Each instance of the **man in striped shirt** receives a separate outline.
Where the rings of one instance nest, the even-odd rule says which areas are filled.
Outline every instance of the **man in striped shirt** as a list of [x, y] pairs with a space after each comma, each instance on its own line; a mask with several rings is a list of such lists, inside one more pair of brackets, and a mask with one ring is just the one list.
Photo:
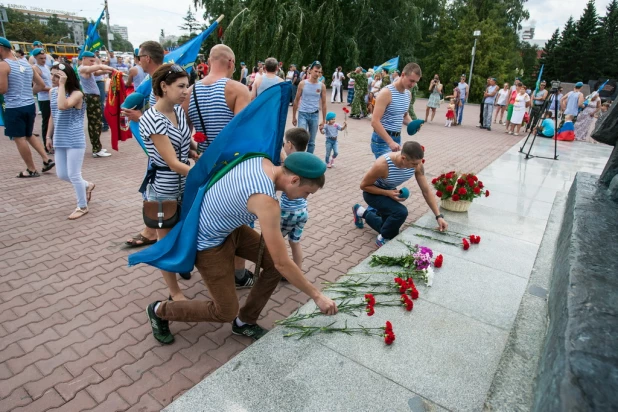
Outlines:
[[415, 86], [422, 76], [421, 67], [414, 63], [408, 63], [404, 68], [400, 77], [397, 81], [383, 89], [378, 95], [372, 117], [372, 126], [374, 130], [372, 136], [371, 145], [372, 151], [377, 159], [383, 154], [401, 150], [401, 133], [402, 125], [406, 125], [412, 121], [408, 111], [410, 106], [411, 96], [410, 90]]

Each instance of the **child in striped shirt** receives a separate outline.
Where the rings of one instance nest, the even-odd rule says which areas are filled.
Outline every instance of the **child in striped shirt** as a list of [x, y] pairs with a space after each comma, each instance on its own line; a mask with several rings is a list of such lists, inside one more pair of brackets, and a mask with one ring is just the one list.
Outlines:
[[[287, 196], [283, 192], [280, 197], [281, 217], [281, 230], [283, 237], [288, 237], [293, 260], [302, 271], [302, 261], [303, 257], [300, 242], [301, 236], [305, 225], [308, 219], [307, 203], [307, 199], [302, 198], [290, 200]], [[284, 144], [282, 149], [281, 158], [282, 163], [286, 157], [292, 153], [306, 151], [310, 137], [308, 132], [302, 128], [293, 128], [286, 131], [284, 138]]]

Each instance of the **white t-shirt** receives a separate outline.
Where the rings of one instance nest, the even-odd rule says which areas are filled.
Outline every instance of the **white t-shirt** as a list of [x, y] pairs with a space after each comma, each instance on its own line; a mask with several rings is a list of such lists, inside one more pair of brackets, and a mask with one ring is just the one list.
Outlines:
[[293, 71], [288, 71], [286, 77], [286, 81], [291, 82], [293, 79], [295, 72]]
[[497, 105], [505, 105], [506, 103], [507, 96], [511, 95], [509, 90], [504, 90], [504, 88], [498, 91], [497, 100]]
[[335, 86], [340, 86], [342, 83], [342, 79], [344, 78], [344, 74], [341, 72], [334, 72], [333, 74], [333, 78], [332, 85]]

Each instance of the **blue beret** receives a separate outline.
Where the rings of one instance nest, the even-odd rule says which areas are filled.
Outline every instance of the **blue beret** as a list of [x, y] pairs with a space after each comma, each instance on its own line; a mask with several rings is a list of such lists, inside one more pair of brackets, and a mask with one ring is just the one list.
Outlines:
[[133, 92], [128, 96], [122, 104], [121, 107], [124, 109], [141, 109], [144, 105], [145, 96], [141, 93]]
[[34, 49], [31, 53], [32, 56], [36, 56], [40, 54], [44, 54], [45, 52], [45, 50], [41, 48], [36, 48], [38, 49]]
[[91, 57], [95, 57], [95, 54], [93, 52], [89, 51], [85, 51], [81, 54], [80, 58]]
[[42, 45], [42, 42], [38, 41], [34, 41], [33, 44], [35, 46], [37, 46]]
[[407, 132], [410, 136], [415, 134], [419, 131], [421, 126], [424, 122], [424, 120], [417, 119], [409, 123], [407, 127]]
[[333, 112], [328, 112], [326, 115], [326, 121], [328, 121], [332, 120], [336, 118], [336, 114]]
[[575, 84], [575, 88], [576, 87], [578, 88], [583, 87], [583, 82], [578, 82]]
[[139, 50], [140, 49], [136, 48], [134, 50], [134, 55], [137, 56], [139, 55]]
[[12, 48], [11, 44], [6, 38], [2, 37], [0, 37], [0, 46], [3, 46], [7, 48]]
[[318, 178], [324, 174], [326, 170], [326, 165], [319, 157], [307, 152], [294, 152], [287, 157], [284, 162], [284, 166], [293, 173], [301, 177], [312, 179]]

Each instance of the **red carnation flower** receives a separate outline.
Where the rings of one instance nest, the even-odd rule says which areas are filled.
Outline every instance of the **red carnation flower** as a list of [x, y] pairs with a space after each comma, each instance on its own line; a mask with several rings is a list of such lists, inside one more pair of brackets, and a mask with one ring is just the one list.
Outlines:
[[204, 133], [200, 132], [196, 132], [193, 136], [194, 141], [197, 143], [202, 143], [206, 141], [207, 137]]
[[392, 331], [390, 332], [386, 332], [384, 335], [385, 344], [387, 345], [391, 345], [395, 340], [395, 335]]
[[373, 294], [365, 294], [365, 299], [368, 303], [368, 305], [374, 306], [376, 302], [375, 297], [374, 298]]
[[459, 196], [460, 195], [466, 195], [467, 193], [467, 192], [466, 188], [462, 187], [458, 189]]
[[475, 182], [478, 181], [478, 177], [475, 175], [471, 175], [471, 177]]
[[481, 240], [481, 237], [480, 236], [476, 236], [476, 243], [479, 244]]
[[441, 191], [437, 191], [436, 194], [437, 197], [441, 198], [443, 194]]
[[452, 179], [454, 177], [454, 173], [452, 172], [448, 172], [450, 173], [447, 173], [445, 177], [447, 178], [445, 179]]
[[470, 246], [470, 244], [466, 238], [463, 238], [462, 240], [463, 244], [463, 248], [464, 250], [468, 250]]
[[415, 300], [419, 298], [419, 293], [417, 289], [416, 288], [412, 288], [410, 291], [410, 296], [411, 296], [413, 300]]
[[406, 291], [409, 287], [410, 286], [406, 283], [402, 283], [400, 287], [399, 292], [403, 294], [403, 293], [407, 292]]
[[484, 186], [482, 181], [478, 181], [478, 187], [482, 189]]
[[472, 234], [468, 237], [470, 238], [470, 242], [473, 244], [476, 244], [476, 236]]
[[454, 188], [452, 185], [448, 185], [446, 188], [447, 193], [448, 192], [451, 192], [451, 194]]
[[445, 178], [445, 174], [441, 174], [439, 177], [439, 179], [444, 179]]
[[442, 267], [443, 261], [443, 254], [442, 256], [441, 254], [437, 256], [434, 262], [434, 267], [438, 268]]
[[425, 148], [422, 144], [421, 147], [424, 153], [425, 149]]
[[477, 195], [481, 193], [481, 188], [477, 187], [476, 186], [473, 190], [474, 194], [478, 194]]
[[472, 187], [476, 186], [475, 185], [475, 181], [471, 179], [467, 179], [469, 180], [467, 181], [469, 186]]
[[457, 179], [458, 186], [459, 185], [465, 184], [464, 183], [465, 181], [461, 178]]
[[446, 179], [441, 182], [443, 185], [448, 185], [449, 183]]
[[432, 184], [436, 185], [435, 184], [439, 181], [437, 180], [439, 179], [436, 178], [432, 179], [431, 183], [432, 181]]
[[455, 202], [460, 200], [460, 196], [458, 194], [454, 194], [452, 197], [452, 201], [456, 201]]
[[388, 332], [392, 332], [393, 330], [392, 325], [390, 321], [386, 321], [385, 331]]
[[396, 277], [395, 279], [394, 277], [394, 282], [398, 285], [402, 285], [405, 281], [401, 278], [400, 277]]
[[486, 190], [485, 193], [485, 197], [488, 197], [490, 194], [489, 190]]
[[374, 307], [372, 306], [367, 306], [366, 311], [368, 316], [373, 316], [375, 314]]
[[401, 298], [402, 303], [403, 303], [406, 308], [407, 311], [411, 311], [414, 305], [412, 299], [406, 295], [402, 295]]

